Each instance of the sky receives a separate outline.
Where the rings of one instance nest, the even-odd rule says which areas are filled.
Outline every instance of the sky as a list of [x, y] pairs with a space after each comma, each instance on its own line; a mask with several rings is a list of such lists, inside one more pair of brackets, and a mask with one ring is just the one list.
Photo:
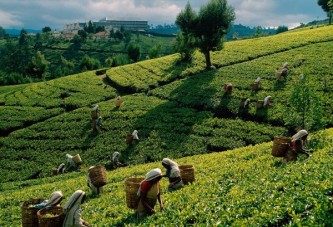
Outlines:
[[[31, 29], [41, 29], [46, 26], [52, 29], [62, 30], [65, 24], [80, 22], [96, 21], [106, 17], [112, 19], [135, 19], [148, 21], [149, 25], [168, 24], [173, 24], [176, 17], [186, 4], [189, 1], [193, 9], [198, 12], [201, 6], [207, 3], [207, 0], [0, 0], [0, 26], [4, 28]], [[314, 20], [325, 19], [326, 15], [321, 8], [317, 4], [317, 0], [228, 0], [228, 4], [234, 7], [236, 16], [235, 24], [240, 24], [252, 27], [256, 26], [269, 27], [276, 27], [282, 25], [292, 28], [302, 23], [307, 23]]]

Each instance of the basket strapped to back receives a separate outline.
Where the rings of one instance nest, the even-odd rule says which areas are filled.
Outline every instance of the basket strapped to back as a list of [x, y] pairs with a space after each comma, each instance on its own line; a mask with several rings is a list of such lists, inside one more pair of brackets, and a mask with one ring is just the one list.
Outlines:
[[276, 157], [283, 157], [285, 156], [287, 152], [290, 147], [291, 139], [287, 137], [282, 137], [283, 136], [279, 137], [274, 137], [273, 145], [272, 149], [272, 153], [271, 154]]
[[106, 185], [106, 174], [105, 172], [106, 170], [104, 166], [94, 166], [94, 167], [88, 170], [89, 176], [90, 179], [92, 184], [96, 187], [101, 187], [105, 185]]
[[62, 227], [64, 221], [65, 215], [62, 207], [58, 206], [54, 206], [50, 207], [47, 207], [40, 210], [39, 210], [37, 214], [39, 223], [39, 227]]
[[82, 161], [82, 160], [79, 154], [76, 154], [76, 155], [72, 157], [72, 159], [76, 164], [80, 164]]
[[180, 167], [179, 165], [180, 173], [181, 177], [184, 184], [186, 185], [195, 181], [194, 168], [194, 166], [192, 165], [181, 165]]
[[23, 202], [22, 207], [21, 205], [22, 219], [22, 227], [38, 227], [38, 220], [37, 213], [39, 209], [35, 208], [32, 206], [30, 205], [34, 205], [39, 204], [44, 201], [44, 198], [40, 198], [36, 199], [33, 199]]
[[140, 183], [145, 179], [143, 178], [126, 178], [125, 181], [126, 200], [127, 207], [131, 209], [136, 209], [138, 204], [138, 198], [137, 193], [140, 186]]

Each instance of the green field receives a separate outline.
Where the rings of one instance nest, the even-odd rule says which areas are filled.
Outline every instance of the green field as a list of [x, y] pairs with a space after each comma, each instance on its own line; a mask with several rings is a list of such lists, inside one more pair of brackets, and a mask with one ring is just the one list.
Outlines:
[[[79, 153], [84, 162], [83, 171], [92, 165], [109, 163], [114, 150], [122, 153], [122, 161], [129, 163], [129, 167], [109, 172], [105, 195], [90, 196], [84, 206], [83, 217], [96, 226], [120, 225], [124, 223], [130, 225], [161, 225], [168, 223], [175, 225], [189, 225], [280, 226], [284, 224], [312, 226], [329, 225], [332, 217], [332, 171], [330, 166], [333, 134], [332, 129], [315, 134], [311, 131], [312, 147], [316, 150], [311, 158], [294, 163], [282, 164], [280, 160], [271, 156], [271, 140], [278, 135], [290, 136], [296, 129], [286, 125], [285, 116], [290, 107], [288, 101], [297, 77], [301, 74], [308, 74], [316, 94], [321, 100], [324, 112], [323, 121], [328, 129], [333, 125], [332, 108], [333, 70], [331, 66], [333, 57], [333, 26], [299, 30], [268, 37], [231, 42], [227, 42], [223, 50], [212, 53], [212, 61], [216, 69], [206, 71], [203, 54], [197, 52], [192, 63], [180, 64], [178, 54], [107, 69], [105, 75], [98, 76], [95, 71], [86, 72], [44, 82], [24, 85], [0, 87], [0, 196], [0, 208], [5, 211], [0, 214], [0, 226], [19, 225], [20, 219], [19, 205], [26, 199], [41, 196], [47, 196], [56, 189], [62, 190], [67, 197], [78, 188], [88, 191], [85, 180], [85, 171], [50, 178], [51, 171], [64, 161], [66, 153], [74, 154]], [[131, 211], [125, 207], [123, 182], [126, 177], [144, 175], [151, 167], [161, 167], [159, 162], [165, 157], [175, 158], [181, 164], [190, 163], [196, 166], [197, 182], [173, 193], [165, 192], [166, 182], [162, 182], [166, 210], [139, 223], [135, 221]], [[90, 110], [96, 104], [100, 104], [105, 130], [94, 132], [91, 128]], [[275, 81], [275, 67], [279, 67], [286, 61], [291, 66], [286, 82]], [[257, 101], [269, 95], [273, 96], [273, 104], [271, 108], [259, 110], [255, 107]], [[129, 147], [125, 142], [126, 135], [135, 129], [139, 131], [140, 142]], [[250, 85], [257, 77], [261, 77], [262, 87], [258, 92], [251, 91]], [[251, 98], [249, 110], [245, 113], [238, 106], [243, 98]], [[233, 94], [225, 95], [222, 88], [225, 83], [233, 83]], [[120, 94], [125, 101], [119, 109], [115, 107], [114, 100]], [[28, 180], [38, 170], [42, 171], [37, 180]]]

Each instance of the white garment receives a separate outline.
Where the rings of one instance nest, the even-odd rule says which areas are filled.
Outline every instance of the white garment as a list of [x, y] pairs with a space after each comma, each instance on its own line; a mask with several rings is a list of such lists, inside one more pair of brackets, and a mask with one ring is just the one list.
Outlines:
[[244, 108], [245, 108], [249, 105], [250, 99], [249, 98], [245, 100], [247, 101], [244, 102]]
[[305, 136], [306, 135], [308, 135], [308, 132], [305, 130], [300, 130], [300, 131], [296, 133], [296, 134], [292, 136], [292, 140], [295, 141], [293, 140], [298, 140]]
[[84, 226], [83, 221], [81, 218], [81, 213], [80, 206], [85, 196], [85, 192], [81, 190], [76, 190], [70, 198], [68, 202], [65, 204], [64, 208], [65, 218], [63, 223], [63, 227], [72, 227], [70, 226], [80, 227]]
[[135, 129], [132, 134], [133, 138], [133, 139], [138, 140], [139, 140], [138, 133], [137, 129], [136, 131]]
[[267, 96], [266, 98], [265, 96], [264, 103], [264, 104], [262, 105], [267, 106], [269, 101], [270, 101], [271, 97], [272, 96]]
[[92, 108], [92, 111], [98, 111], [99, 109], [99, 105], [94, 105], [96, 106]]
[[114, 152], [112, 156], [112, 159], [113, 163], [118, 161], [119, 157], [120, 157], [120, 153], [118, 152]]
[[61, 200], [63, 199], [63, 195], [61, 191], [56, 191], [52, 193], [49, 199], [50, 200], [47, 200], [46, 208], [47, 207], [54, 206], [58, 206], [56, 205], [60, 204]]

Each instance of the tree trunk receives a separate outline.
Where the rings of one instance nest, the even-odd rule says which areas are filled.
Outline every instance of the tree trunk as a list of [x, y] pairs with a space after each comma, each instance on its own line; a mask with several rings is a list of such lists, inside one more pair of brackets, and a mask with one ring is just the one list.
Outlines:
[[332, 17], [332, 13], [329, 13], [329, 25], [331, 25]]
[[210, 52], [211, 51], [207, 50], [204, 52], [206, 63], [206, 67], [207, 69], [211, 67], [211, 65]]

